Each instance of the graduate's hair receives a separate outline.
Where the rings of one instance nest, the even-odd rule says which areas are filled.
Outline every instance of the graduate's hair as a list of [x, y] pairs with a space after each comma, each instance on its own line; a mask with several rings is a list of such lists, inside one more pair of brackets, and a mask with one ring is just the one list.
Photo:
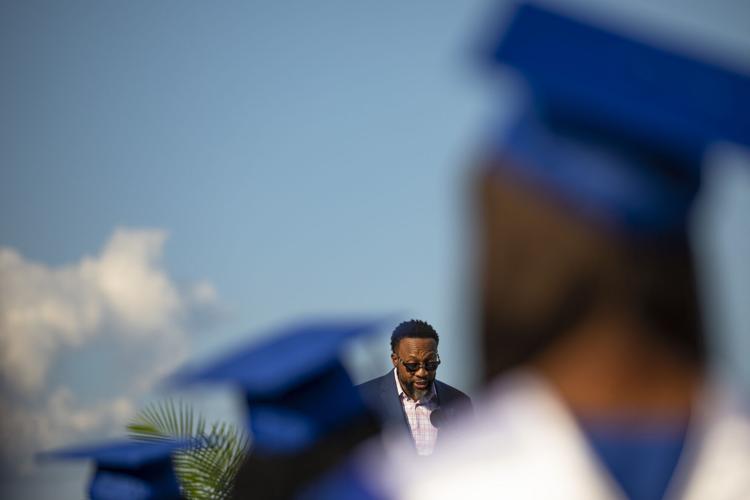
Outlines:
[[395, 353], [401, 340], [405, 338], [421, 338], [434, 339], [437, 345], [439, 342], [439, 336], [435, 329], [428, 323], [424, 321], [415, 319], [401, 322], [394, 330], [391, 336], [391, 350]]
[[[638, 237], [618, 232], [578, 215], [568, 206], [544, 192], [506, 176], [494, 175], [477, 179], [481, 234], [489, 251], [484, 268], [478, 269], [480, 279], [479, 324], [485, 373], [488, 379], [532, 360], [559, 342], [595, 309], [604, 304], [623, 310], [639, 320], [650, 340], [667, 344], [677, 354], [701, 367], [706, 363], [707, 349], [694, 258], [687, 231], [648, 237]], [[553, 292], [550, 307], [524, 312], [520, 323], [517, 315], [509, 319], [507, 310], [501, 309], [505, 295], [496, 292], [510, 285], [499, 275], [514, 264], [508, 253], [497, 255], [493, 253], [507, 244], [502, 238], [521, 239], [534, 252], [526, 252], [528, 259], [522, 272], [540, 271], [530, 278], [539, 279], [538, 273], [546, 273], [546, 286], [535, 295], [527, 297], [531, 304], [543, 292]], [[522, 228], [524, 232], [507, 233], [505, 225], [497, 226], [494, 219], [515, 221], [511, 229]], [[497, 261], [503, 261], [504, 266], [493, 268]]]
[[633, 310], [650, 326], [657, 339], [669, 343], [679, 354], [700, 364], [704, 364], [708, 355], [705, 334], [704, 320], [701, 306], [695, 259], [687, 233], [675, 234], [661, 241], [632, 241], [624, 247], [620, 276], [631, 295]]

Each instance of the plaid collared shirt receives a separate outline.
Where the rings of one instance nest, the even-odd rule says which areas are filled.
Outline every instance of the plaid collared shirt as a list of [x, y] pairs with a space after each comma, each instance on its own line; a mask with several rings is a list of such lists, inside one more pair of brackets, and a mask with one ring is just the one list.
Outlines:
[[431, 386], [431, 392], [419, 401], [414, 401], [404, 392], [399, 380], [395, 369], [393, 370], [399, 397], [403, 408], [407, 417], [411, 432], [419, 455], [429, 455], [433, 452], [439, 430], [431, 424], [430, 418], [431, 412], [438, 407], [437, 403], [436, 392], [434, 382]]

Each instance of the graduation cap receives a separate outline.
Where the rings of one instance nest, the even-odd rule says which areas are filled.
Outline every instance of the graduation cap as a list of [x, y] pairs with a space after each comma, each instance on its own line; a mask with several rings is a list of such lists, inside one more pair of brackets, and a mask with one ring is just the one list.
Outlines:
[[200, 383], [228, 383], [239, 387], [244, 394], [249, 413], [248, 426], [252, 434], [253, 454], [288, 454], [299, 453], [312, 446], [327, 435], [366, 412], [366, 406], [339, 358], [346, 343], [355, 338], [378, 331], [383, 323], [382, 319], [343, 320], [336, 319], [297, 322], [269, 333], [265, 340], [235, 351], [228, 356], [199, 369], [185, 369], [170, 378], [170, 385], [182, 386]]
[[330, 482], [331, 473], [339, 479], [333, 484], [342, 485], [342, 478], [351, 479], [348, 474], [341, 475], [340, 468], [354, 448], [380, 430], [377, 420], [370, 412], [346, 371], [340, 357], [344, 346], [355, 338], [377, 332], [384, 321], [370, 319], [350, 320], [332, 319], [296, 322], [269, 333], [267, 339], [235, 352], [202, 368], [182, 370], [170, 379], [169, 384], [181, 386], [203, 383], [225, 383], [238, 386], [244, 394], [248, 410], [248, 426], [252, 436], [252, 450], [237, 475], [234, 490], [236, 497], [271, 498], [331, 498], [310, 493]]
[[716, 65], [644, 43], [531, 4], [519, 5], [506, 30], [495, 30], [480, 52], [484, 65], [493, 68], [507, 66], [518, 72], [528, 85], [530, 101], [512, 128], [490, 138], [489, 149], [510, 160], [501, 165], [560, 197], [584, 214], [632, 233], [657, 234], [684, 232], [689, 211], [699, 189], [703, 157], [707, 148], [720, 140], [750, 146], [750, 78]]
[[96, 469], [89, 487], [89, 495], [92, 500], [176, 500], [181, 498], [179, 487], [172, 465], [171, 455], [187, 444], [177, 441], [138, 441], [129, 440], [102, 444], [61, 449], [38, 454], [38, 460], [64, 460], [87, 459], [95, 461]]

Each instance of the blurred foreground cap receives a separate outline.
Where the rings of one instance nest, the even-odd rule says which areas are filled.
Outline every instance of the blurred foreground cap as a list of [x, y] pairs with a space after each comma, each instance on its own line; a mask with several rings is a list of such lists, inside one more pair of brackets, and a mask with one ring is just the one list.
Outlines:
[[719, 140], [750, 146], [750, 78], [715, 65], [643, 43], [532, 4], [518, 5], [507, 29], [494, 31], [481, 52], [483, 61], [492, 68], [502, 66], [513, 68], [522, 76], [530, 90], [530, 102], [510, 131], [492, 138], [491, 149], [510, 160], [510, 169], [562, 197], [580, 211], [631, 232], [660, 233], [683, 230], [688, 213], [700, 185], [701, 165], [706, 148]]
[[362, 335], [376, 333], [384, 323], [382, 319], [341, 320], [337, 319], [300, 322], [283, 327], [269, 334], [265, 340], [234, 352], [226, 357], [199, 369], [186, 369], [171, 377], [171, 383], [180, 386], [209, 382], [235, 384], [243, 390], [249, 410], [249, 428], [252, 432], [253, 454], [273, 454], [296, 453], [313, 445], [319, 440], [366, 411], [364, 403], [340, 360], [341, 352], [347, 342]]
[[129, 440], [102, 444], [68, 448], [50, 451], [38, 455], [38, 460], [62, 460], [89, 459], [95, 461], [96, 469], [89, 488], [89, 495], [92, 500], [123, 500], [127, 499], [140, 500], [162, 499], [169, 500], [181, 498], [179, 488], [172, 465], [171, 455], [186, 444], [175, 441], [166, 441], [142, 442]]

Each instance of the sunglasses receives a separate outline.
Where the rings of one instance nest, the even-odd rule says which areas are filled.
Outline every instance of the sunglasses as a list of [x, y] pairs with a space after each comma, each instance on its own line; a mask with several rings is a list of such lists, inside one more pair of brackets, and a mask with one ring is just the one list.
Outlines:
[[405, 362], [400, 358], [398, 358], [400, 363], [402, 364], [409, 373], [414, 373], [418, 371], [420, 367], [424, 367], [426, 371], [432, 372], [436, 370], [440, 364], [440, 359], [438, 354], [435, 360], [431, 360], [423, 363], [411, 362]]

